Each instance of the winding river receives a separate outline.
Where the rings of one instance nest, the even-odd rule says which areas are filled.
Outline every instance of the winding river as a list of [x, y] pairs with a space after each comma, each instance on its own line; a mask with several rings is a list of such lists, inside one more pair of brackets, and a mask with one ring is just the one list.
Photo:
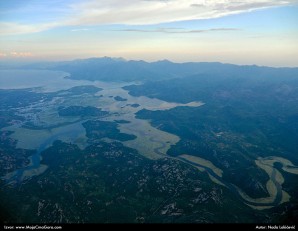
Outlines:
[[[281, 174], [275, 167], [274, 169], [274, 163], [278, 162], [283, 165], [283, 170], [294, 174], [298, 174], [298, 167], [292, 164], [289, 160], [279, 157], [272, 156], [263, 158], [258, 158], [255, 163], [268, 174], [269, 178], [267, 185], [267, 189], [269, 197], [253, 199], [248, 196], [243, 191], [233, 184], [224, 180], [215, 170], [203, 164], [197, 163], [197, 161], [190, 161], [189, 158], [193, 159], [197, 157], [186, 155], [182, 155], [174, 159], [177, 159], [192, 166], [197, 167], [202, 171], [206, 171], [210, 177], [214, 182], [224, 186], [231, 190], [234, 194], [246, 204], [251, 207], [255, 209], [266, 209], [271, 208], [285, 202], [289, 201], [290, 197], [286, 192], [282, 190], [282, 184], [284, 180]], [[260, 166], [260, 161], [265, 167]], [[272, 181], [272, 184], [269, 188], [268, 186]], [[201, 162], [202, 158], [198, 158]], [[278, 178], [282, 178], [282, 179], [278, 180]], [[204, 160], [208, 163], [209, 161]], [[270, 171], [267, 169], [270, 168]], [[276, 176], [279, 175], [279, 177]], [[216, 179], [216, 181], [213, 180]]]

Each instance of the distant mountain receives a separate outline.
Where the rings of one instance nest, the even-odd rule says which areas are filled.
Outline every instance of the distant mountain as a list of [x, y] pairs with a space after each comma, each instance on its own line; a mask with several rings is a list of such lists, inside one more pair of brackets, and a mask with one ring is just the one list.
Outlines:
[[298, 68], [282, 68], [262, 67], [254, 65], [246, 66], [242, 66], [230, 64], [226, 64], [215, 62], [198, 62], [176, 63], [166, 60], [154, 62], [136, 61], [132, 60], [128, 61], [122, 58], [116, 58], [104, 57], [102, 58], [96, 58], [82, 59], [71, 61], [32, 64], [24, 66], [27, 68], [48, 69], [65, 71], [70, 73], [72, 79], [111, 81], [153, 81], [165, 79], [179, 78], [197, 75], [207, 74], [208, 75], [221, 75], [249, 77], [270, 77], [270, 78], [284, 76], [282, 77], [298, 76]]
[[154, 63], [148, 63], [144, 61], [127, 61], [123, 59], [116, 59], [106, 57], [102, 58], [94, 58], [82, 60], [77, 60], [68, 62], [58, 63], [49, 68], [53, 69], [57, 69], [65, 71], [71, 73], [71, 78], [76, 79], [98, 80], [107, 81], [130, 81], [141, 80], [162, 79], [169, 78], [173, 77], [172, 73], [163, 69], [163, 67], [155, 66]]

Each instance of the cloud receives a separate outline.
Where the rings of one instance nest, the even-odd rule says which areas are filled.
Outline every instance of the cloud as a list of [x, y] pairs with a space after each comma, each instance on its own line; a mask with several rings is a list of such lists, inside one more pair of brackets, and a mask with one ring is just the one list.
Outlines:
[[79, 28], [77, 29], [73, 29], [70, 31], [74, 32], [87, 31], [90, 29], [86, 28]]
[[14, 52], [10, 52], [10, 56], [13, 57], [32, 57], [33, 56], [31, 52], [18, 52], [12, 51]]
[[7, 57], [7, 54], [5, 53], [0, 52], [0, 58]]
[[34, 55], [30, 52], [20, 52], [13, 51], [6, 53], [0, 52], [0, 58], [22, 58], [31, 57]]
[[13, 35], [30, 33], [34, 33], [43, 31], [59, 26], [59, 23], [55, 22], [56, 23], [37, 24], [29, 25], [17, 23], [7, 22], [0, 22], [0, 35]]
[[157, 29], [152, 30], [136, 29], [130, 29], [116, 30], [118, 31], [131, 32], [150, 33], [157, 33], [176, 34], [187, 34], [204, 33], [220, 31], [238, 31], [241, 29], [235, 28], [216, 28], [200, 30], [185, 30], [181, 28], [159, 28]]
[[205, 7], [205, 5], [204, 4], [200, 4], [194, 3], [189, 5], [191, 6], [189, 7]]
[[79, 12], [78, 17], [73, 19], [72, 23], [77, 24], [87, 24], [91, 25], [102, 24], [115, 24], [138, 25], [158, 24], [163, 23], [187, 20], [215, 18], [231, 14], [244, 12], [264, 8], [277, 6], [288, 5], [294, 2], [298, 2], [295, 0], [282, 1], [274, 0], [173, 0], [169, 1], [153, 0], [128, 0], [124, 1], [120, 0], [89, 0], [89, 1], [73, 5], [72, 8]]
[[0, 35], [9, 35], [23, 33], [31, 33], [38, 32], [37, 28], [35, 26], [29, 25], [24, 25], [16, 23], [2, 22], [0, 22]]
[[[67, 5], [63, 5], [63, 11], [58, 13], [57, 6], [53, 7], [51, 15], [47, 14], [40, 18], [40, 21], [36, 20], [29, 24], [26, 20], [22, 21], [22, 15], [18, 15], [18, 20], [14, 22], [8, 20], [0, 22], [0, 35], [18, 34], [27, 33], [33, 33], [42, 31], [57, 27], [68, 26], [77, 26], [104, 25], [116, 24], [129, 25], [140, 25], [157, 24], [189, 20], [206, 19], [215, 18], [233, 14], [271, 7], [282, 6], [298, 3], [298, 0], [124, 0], [73, 0], [67, 2]], [[52, 9], [47, 9], [52, 5], [46, 4], [43, 10], [47, 12]], [[39, 12], [42, 13], [42, 6], [38, 5]]]

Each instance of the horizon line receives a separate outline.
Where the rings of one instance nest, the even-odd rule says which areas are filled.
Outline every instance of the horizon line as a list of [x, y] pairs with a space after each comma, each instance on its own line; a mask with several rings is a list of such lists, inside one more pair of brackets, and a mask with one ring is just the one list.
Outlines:
[[[81, 61], [93, 59], [110, 59], [115, 61], [124, 62], [144, 62], [149, 64], [154, 63], [163, 62], [167, 62], [175, 64], [199, 63], [215, 63], [224, 65], [245, 66], [265, 67], [274, 68], [298, 68], [298, 66], [275, 66], [265, 65], [253, 63], [247, 63], [239, 64], [230, 62], [214, 61], [195, 61], [191, 60], [187, 61], [174, 61], [168, 58], [152, 60], [138, 59], [130, 59], [122, 57], [104, 56], [90, 56], [92, 57], [82, 58], [74, 58], [58, 60], [44, 59], [30, 59], [24, 60], [23, 58], [15, 59], [17, 58], [0, 59], [0, 64], [8, 64], [23, 65], [49, 63], [57, 63], [68, 62]], [[1, 65], [0, 69], [2, 69]]]

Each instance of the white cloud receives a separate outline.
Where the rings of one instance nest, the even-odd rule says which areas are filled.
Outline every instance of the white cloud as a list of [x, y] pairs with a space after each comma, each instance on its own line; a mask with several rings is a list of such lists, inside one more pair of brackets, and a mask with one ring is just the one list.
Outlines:
[[186, 30], [182, 28], [159, 28], [157, 29], [152, 30], [136, 29], [130, 29], [116, 30], [119, 31], [131, 32], [150, 33], [157, 33], [176, 34], [189, 34], [200, 33], [204, 33], [221, 31], [238, 31], [241, 29], [233, 28], [215, 28], [200, 30]]
[[19, 52], [13, 51], [12, 53], [11, 51], [9, 55], [12, 57], [32, 57], [33, 56], [31, 52]]
[[75, 32], [87, 31], [90, 29], [86, 28], [79, 28], [77, 29], [73, 29], [70, 31]]
[[23, 33], [29, 33], [38, 32], [37, 28], [35, 26], [29, 25], [24, 25], [16, 23], [4, 22], [0, 22], [0, 35], [7, 35]]
[[0, 35], [31, 33], [38, 32], [61, 26], [79, 26], [90, 25], [113, 24], [138, 25], [156, 24], [179, 21], [185, 20], [204, 19], [213, 18], [265, 8], [277, 6], [288, 5], [298, 3], [298, 0], [124, 0], [84, 0], [69, 5], [65, 9], [64, 17], [59, 16], [59, 20], [53, 15], [48, 19], [48, 23], [25, 24], [20, 21], [18, 23], [6, 22], [0, 22]]
[[278, 0], [167, 0], [125, 0], [91, 0], [71, 6], [73, 10], [79, 12], [78, 16], [71, 21], [72, 24], [85, 24], [89, 25], [104, 24], [123, 24], [134, 25], [155, 24], [186, 20], [215, 18], [231, 14], [244, 12], [264, 8], [277, 6], [288, 5], [297, 2], [297, 0], [280, 1]]
[[22, 58], [31, 57], [34, 55], [30, 52], [20, 52], [12, 51], [7, 53], [1, 52], [0, 53], [0, 58]]
[[0, 52], [0, 58], [7, 57], [7, 54], [5, 53]]
[[0, 22], [0, 35], [13, 35], [30, 33], [34, 33], [47, 30], [61, 25], [57, 22], [52, 23], [40, 24], [32, 24], [28, 25], [19, 23], [5, 22]]

